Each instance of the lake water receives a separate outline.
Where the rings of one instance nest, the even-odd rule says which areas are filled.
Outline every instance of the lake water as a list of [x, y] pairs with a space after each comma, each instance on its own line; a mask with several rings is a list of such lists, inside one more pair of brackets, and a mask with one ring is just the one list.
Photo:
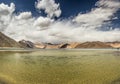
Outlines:
[[0, 51], [0, 84], [120, 84], [120, 51], [114, 50], [94, 50], [84, 50], [80, 49], [72, 50], [68, 50], [62, 49], [64, 50], [46, 50], [26, 51]]

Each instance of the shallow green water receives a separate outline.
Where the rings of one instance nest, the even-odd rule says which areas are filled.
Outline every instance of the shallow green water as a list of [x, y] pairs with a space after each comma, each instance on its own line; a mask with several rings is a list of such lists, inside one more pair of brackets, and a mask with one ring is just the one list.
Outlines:
[[10, 52], [6, 51], [0, 51], [0, 84], [120, 84], [120, 51], [114, 50], [40, 50], [38, 51], [14, 51]]

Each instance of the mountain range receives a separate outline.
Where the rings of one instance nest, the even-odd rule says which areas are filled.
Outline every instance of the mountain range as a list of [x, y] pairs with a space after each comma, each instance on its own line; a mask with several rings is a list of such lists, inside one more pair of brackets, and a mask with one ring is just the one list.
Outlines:
[[1, 32], [0, 33], [0, 47], [3, 48], [9, 48], [13, 47], [18, 48], [31, 48], [46, 49], [58, 49], [65, 48], [69, 49], [80, 48], [120, 48], [120, 42], [116, 41], [117, 42], [102, 42], [98, 41], [88, 42], [80, 42], [82, 43], [78, 42], [66, 43], [57, 44], [47, 43], [34, 43], [30, 41], [22, 40], [18, 42], [17, 42], [13, 39], [5, 35]]

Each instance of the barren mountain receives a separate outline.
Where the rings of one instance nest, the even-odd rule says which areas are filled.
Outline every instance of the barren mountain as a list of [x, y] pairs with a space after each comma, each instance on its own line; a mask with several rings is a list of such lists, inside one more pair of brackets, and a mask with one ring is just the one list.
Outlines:
[[88, 42], [81, 43], [77, 42], [71, 43], [55, 44], [47, 43], [35, 43], [35, 44], [30, 41], [23, 40], [19, 41], [19, 43], [7, 36], [0, 32], [0, 47], [14, 47], [21, 48], [19, 47], [26, 48], [37, 48], [48, 49], [52, 49], [67, 48], [120, 48], [120, 42], [102, 42], [98, 41]]
[[71, 49], [76, 47], [77, 46], [81, 44], [82, 43], [76, 42], [72, 42], [74, 43], [69, 43], [69, 46], [68, 44], [67, 48], [71, 48]]
[[110, 45], [110, 44], [102, 42], [96, 41], [94, 42], [87, 42], [81, 43], [77, 42], [71, 43], [64, 43], [56, 45], [57, 44], [37, 44], [36, 46], [39, 48], [52, 49], [57, 49], [66, 48], [70, 49], [79, 48], [110, 48], [114, 47]]
[[96, 41], [94, 42], [85, 42], [80, 44], [74, 47], [77, 48], [112, 48], [112, 46], [108, 45], [107, 44], [103, 42]]
[[17, 47], [18, 48], [22, 46], [14, 40], [0, 32], [0, 47]]
[[22, 41], [19, 41], [19, 44], [24, 48], [34, 48], [35, 46], [33, 42], [24, 40], [20, 40]]
[[116, 42], [118, 41], [114, 42], [108, 42], [106, 43], [114, 48], [120, 48], [120, 42]]

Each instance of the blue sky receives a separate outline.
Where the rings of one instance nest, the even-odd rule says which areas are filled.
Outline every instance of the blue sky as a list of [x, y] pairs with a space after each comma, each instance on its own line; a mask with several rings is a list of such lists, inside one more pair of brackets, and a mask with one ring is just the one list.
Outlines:
[[[60, 3], [60, 7], [62, 11], [62, 13], [61, 17], [65, 17], [64, 18], [76, 15], [80, 12], [84, 12], [88, 11], [93, 7], [94, 7], [95, 2], [99, 0], [91, 0], [93, 1], [89, 0], [56, 0], [56, 3]], [[38, 0], [0, 0], [0, 3], [3, 3], [1, 2], [8, 4], [10, 4], [12, 2], [16, 4], [16, 8], [17, 12], [24, 11], [32, 11], [32, 12], [34, 16], [38, 15], [40, 14], [36, 11], [35, 6], [35, 2]]]
[[[54, 0], [57, 2], [55, 3], [60, 3], [60, 7], [62, 11], [61, 17], [59, 18], [67, 18], [75, 16], [79, 13], [81, 12], [84, 13], [91, 10], [91, 8], [95, 7], [95, 3], [99, 0]], [[44, 12], [40, 13], [39, 14], [35, 7], [35, 2], [38, 0], [0, 0], [0, 3], [3, 3], [1, 2], [8, 4], [12, 3], [11, 2], [15, 3], [16, 7], [16, 12], [31, 11], [34, 17], [35, 15], [35, 17], [41, 15], [45, 16], [46, 14]], [[113, 20], [111, 25], [114, 27], [120, 27], [120, 10], [115, 14], [118, 18], [117, 20]]]

